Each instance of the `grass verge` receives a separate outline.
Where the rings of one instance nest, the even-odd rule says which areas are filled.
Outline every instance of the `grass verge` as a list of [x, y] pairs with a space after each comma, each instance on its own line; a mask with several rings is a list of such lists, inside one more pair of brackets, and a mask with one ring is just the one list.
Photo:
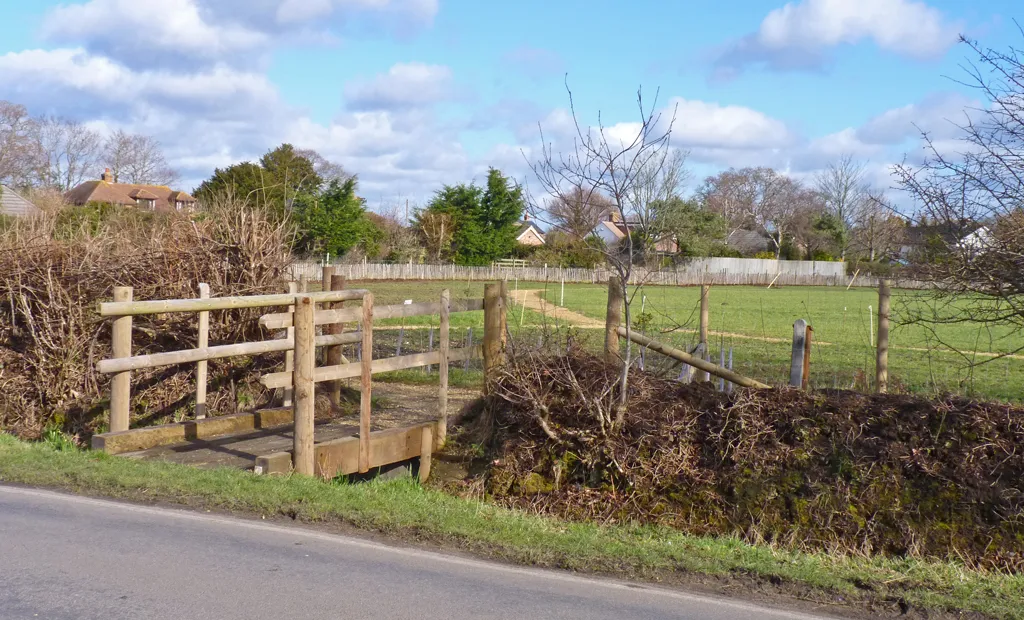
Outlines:
[[242, 512], [256, 515], [287, 516], [300, 521], [337, 523], [392, 536], [465, 549], [519, 563], [617, 575], [621, 577], [674, 581], [683, 574], [794, 586], [802, 598], [823, 602], [841, 602], [878, 610], [910, 607], [945, 612], [975, 612], [1006, 620], [1024, 619], [1024, 576], [972, 571], [953, 563], [859, 558], [778, 551], [729, 539], [687, 536], [677, 531], [653, 527], [602, 526], [567, 522], [515, 512], [421, 487], [410, 479], [354, 485], [331, 483], [296, 477], [262, 477], [238, 470], [202, 470], [166, 463], [142, 462], [72, 449], [59, 442], [29, 444], [0, 433], [0, 482], [64, 489], [85, 494], [138, 501], [174, 503], [199, 508]]

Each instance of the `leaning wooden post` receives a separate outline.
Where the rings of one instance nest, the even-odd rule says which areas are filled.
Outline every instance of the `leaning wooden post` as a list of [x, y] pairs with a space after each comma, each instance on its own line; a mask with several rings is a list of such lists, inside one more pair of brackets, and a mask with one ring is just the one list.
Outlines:
[[[207, 388], [208, 362], [204, 360], [196, 363], [196, 394], [195, 419], [205, 419], [207, 415]], [[203, 311], [198, 313], [198, 329], [197, 348], [203, 349], [209, 346], [209, 311]], [[208, 283], [200, 283], [198, 286], [200, 299], [210, 299], [210, 288]]]
[[889, 331], [891, 284], [889, 280], [882, 279], [879, 288], [878, 323], [876, 358], [876, 392], [880, 394], [888, 392], [888, 365]]
[[609, 278], [608, 297], [606, 316], [605, 355], [606, 361], [610, 364], [617, 365], [621, 363], [618, 329], [622, 322], [622, 310], [624, 302], [624, 297], [621, 282], [621, 278], [613, 276]]
[[484, 338], [483, 346], [484, 368], [484, 390], [485, 394], [489, 393], [490, 382], [496, 379], [495, 374], [498, 367], [504, 363], [503, 340], [504, 325], [502, 325], [502, 306], [501, 285], [497, 283], [485, 284], [484, 303]]
[[450, 289], [445, 289], [441, 292], [439, 334], [439, 412], [437, 428], [438, 440], [438, 445], [443, 446], [446, 440], [446, 435], [448, 420], [448, 394], [449, 372], [450, 324]]
[[314, 375], [315, 369], [315, 305], [310, 297], [303, 296], [296, 299], [294, 318], [295, 331], [294, 338], [295, 348], [293, 383], [295, 401], [294, 412], [294, 471], [299, 474], [312, 476], [314, 472], [314, 439], [315, 393]]
[[[129, 371], [115, 374], [111, 383], [110, 432], [128, 431], [130, 423], [131, 375]], [[112, 335], [113, 358], [122, 358], [131, 357], [132, 343], [132, 316], [123, 316], [114, 320]], [[133, 298], [133, 287], [114, 287], [114, 302], [130, 302]]]
[[[327, 366], [334, 366], [340, 365], [344, 362], [343, 349], [341, 345], [327, 346]], [[332, 381], [328, 387], [330, 400], [333, 406], [340, 407], [342, 381]], [[346, 276], [333, 275], [330, 280], [330, 290], [335, 291], [345, 290], [346, 286]], [[327, 326], [327, 333], [331, 335], [341, 335], [344, 331], [344, 325], [341, 323], [332, 323]], [[333, 305], [333, 309], [341, 309], [345, 302], [337, 302]]]
[[[708, 342], [709, 334], [709, 301], [710, 285], [702, 285], [701, 289], [699, 327], [699, 341], [702, 346], [702, 350], [706, 356], [709, 352], [709, 346]], [[701, 372], [698, 377], [698, 381], [705, 382], [710, 381], [710, 374], [706, 372]]]
[[804, 366], [804, 358], [806, 350], [805, 344], [807, 331], [807, 322], [803, 319], [799, 319], [794, 324], [794, 332], [792, 346], [792, 352], [790, 382], [790, 386], [799, 388], [803, 386]]
[[[294, 384], [284, 388], [283, 393], [282, 405], [290, 408], [293, 404]], [[293, 348], [285, 352], [285, 365], [284, 372], [294, 372], [294, 343]], [[292, 327], [288, 327], [286, 331], [286, 338], [294, 342], [295, 329], [294, 326], [294, 317], [293, 315]], [[288, 292], [293, 295], [298, 293], [299, 284], [295, 282], [289, 282], [288, 287]], [[294, 303], [288, 307], [288, 313], [294, 315]]]
[[358, 464], [360, 473], [365, 473], [369, 471], [370, 453], [370, 440], [372, 392], [373, 328], [373, 309], [374, 299], [372, 293], [367, 292], [363, 298], [362, 327], [362, 336], [360, 418], [359, 445]]

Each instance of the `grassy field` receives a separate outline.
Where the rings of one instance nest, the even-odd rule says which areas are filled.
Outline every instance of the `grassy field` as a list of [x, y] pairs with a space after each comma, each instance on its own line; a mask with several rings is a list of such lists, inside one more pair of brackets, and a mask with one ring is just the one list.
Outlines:
[[[775, 385], [788, 382], [792, 323], [804, 318], [815, 328], [811, 378], [813, 386], [870, 389], [874, 374], [874, 349], [872, 343], [870, 311], [877, 311], [877, 290], [864, 288], [791, 287], [766, 289], [762, 287], [724, 287], [713, 289], [710, 297], [713, 358], [719, 360], [719, 349], [732, 350], [735, 370]], [[904, 307], [922, 293], [896, 290], [893, 295], [894, 326], [891, 334], [890, 375], [893, 388], [922, 394], [949, 392], [1017, 402], [1024, 401], [1024, 358], [995, 356], [1024, 347], [1024, 335], [1005, 328], [987, 329], [975, 324], [940, 326], [934, 334], [923, 326], [898, 324]], [[679, 346], [694, 346], [698, 321], [699, 287], [650, 287], [637, 293], [633, 307], [634, 322], [644, 308], [644, 333]], [[368, 282], [352, 284], [373, 289], [378, 304], [400, 303], [406, 299], [425, 301], [439, 298], [441, 290], [449, 287], [453, 298], [483, 296], [483, 282]], [[605, 285], [565, 285], [565, 308], [603, 322], [606, 303]], [[550, 330], [554, 325], [552, 318], [518, 306], [510, 311], [510, 332], [533, 341], [539, 329]], [[479, 338], [484, 319], [481, 312], [453, 314], [453, 341], [464, 341], [471, 326]], [[541, 289], [550, 303], [559, 304], [562, 295], [558, 285], [521, 282], [519, 288]], [[405, 339], [426, 350], [428, 331], [409, 330]], [[426, 327], [437, 324], [437, 317], [418, 317], [404, 320], [406, 327]], [[578, 339], [600, 347], [602, 335], [594, 330], [579, 330]], [[647, 358], [649, 368], [657, 366], [653, 355]], [[388, 321], [381, 324], [399, 325], [403, 321]]]
[[400, 539], [415, 540], [525, 564], [611, 574], [621, 577], [685, 583], [685, 575], [703, 575], [723, 579], [735, 595], [749, 590], [788, 592], [805, 600], [892, 610], [903, 604], [919, 609], [977, 612], [1005, 620], [1024, 620], [1024, 580], [1022, 576], [971, 570], [954, 563], [785, 552], [728, 538], [693, 537], [666, 528], [571, 523], [524, 514], [422, 487], [410, 479], [363, 484], [327, 483], [303, 477], [266, 477], [231, 469], [205, 470], [166, 463], [137, 461], [75, 450], [68, 440], [53, 436], [48, 443], [26, 444], [0, 432], [0, 482], [58, 488], [86, 494], [146, 502], [184, 505], [197, 509], [230, 511], [247, 515], [290, 518], [309, 523], [342, 524]]

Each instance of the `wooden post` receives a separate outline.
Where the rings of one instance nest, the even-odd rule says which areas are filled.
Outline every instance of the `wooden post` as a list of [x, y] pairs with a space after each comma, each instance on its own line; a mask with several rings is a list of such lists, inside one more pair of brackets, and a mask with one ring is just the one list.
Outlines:
[[804, 357], [806, 348], [805, 343], [807, 331], [807, 322], [803, 319], [799, 319], [794, 324], [794, 331], [792, 347], [790, 386], [799, 388], [803, 386], [804, 362]]
[[[326, 292], [331, 291], [332, 283], [332, 278], [336, 269], [332, 266], [324, 264], [321, 270], [321, 291]], [[326, 365], [328, 351], [325, 347], [321, 354], [322, 356], [319, 361], [324, 365]], [[328, 333], [328, 329], [325, 325], [322, 329], [322, 333]], [[325, 309], [329, 307], [325, 305]]]
[[[207, 387], [208, 361], [199, 361], [196, 366], [196, 396], [195, 419], [205, 419], [207, 415]], [[198, 313], [198, 329], [197, 348], [205, 348], [209, 346], [209, 311], [203, 311]], [[199, 283], [199, 298], [204, 299], [210, 298], [210, 286], [205, 283]]]
[[[110, 432], [128, 431], [130, 423], [131, 372], [122, 372], [113, 376], [111, 385], [110, 424]], [[113, 358], [131, 357], [132, 343], [132, 316], [123, 316], [114, 320], [112, 334]], [[114, 287], [114, 300], [118, 302], [130, 302], [133, 298], [133, 287]]]
[[[326, 360], [326, 365], [331, 366], [340, 365], [344, 362], [343, 349], [341, 345], [327, 347]], [[341, 393], [341, 381], [329, 382], [328, 389], [329, 398], [331, 403], [334, 407], [340, 407]], [[330, 286], [332, 291], [344, 290], [346, 286], [346, 276], [332, 275], [330, 282]], [[338, 335], [344, 333], [344, 325], [340, 323], [333, 323], [326, 326], [328, 335]], [[333, 304], [333, 309], [341, 309], [345, 302], [337, 302]]]
[[621, 278], [613, 276], [609, 278], [607, 307], [606, 314], [605, 355], [606, 361], [610, 364], [617, 365], [621, 363], [618, 329], [622, 322], [622, 311], [624, 300]]
[[888, 388], [888, 364], [889, 330], [891, 284], [889, 280], [880, 280], [879, 293], [877, 346], [876, 351], [876, 392], [880, 394], [886, 393]]
[[489, 383], [495, 379], [495, 370], [504, 363], [503, 336], [505, 329], [503, 321], [506, 317], [502, 311], [503, 301], [501, 293], [501, 285], [497, 283], [485, 284], [484, 303], [484, 332], [483, 345], [484, 367], [484, 391], [486, 395], [489, 391]]
[[[283, 393], [282, 406], [289, 407], [293, 405], [294, 384], [292, 386], [284, 388]], [[294, 349], [286, 351], [285, 358], [285, 367], [284, 372], [294, 372]], [[294, 341], [294, 336], [295, 332], [294, 325], [294, 319], [293, 317], [292, 327], [288, 327], [286, 331], [286, 338]], [[289, 282], [287, 291], [291, 294], [297, 294], [298, 290], [298, 283], [294, 282]], [[294, 303], [289, 306], [288, 313], [293, 315], [294, 311]]]
[[368, 292], [363, 298], [362, 334], [361, 385], [360, 411], [359, 452], [358, 459], [359, 473], [365, 473], [369, 471], [371, 415], [373, 342], [373, 307], [374, 301], [373, 294]]
[[314, 376], [315, 368], [315, 322], [314, 318], [315, 306], [310, 297], [304, 296], [296, 301], [294, 318], [295, 328], [295, 350], [293, 380], [295, 402], [294, 411], [294, 471], [299, 474], [312, 476], [314, 472], [314, 438], [315, 392]]
[[419, 467], [419, 482], [425, 482], [428, 478], [430, 473], [433, 447], [433, 433], [430, 427], [428, 426], [423, 428], [421, 439], [421, 451]]
[[[699, 341], [703, 346], [703, 350], [707, 356], [710, 353], [708, 342], [709, 318], [709, 301], [710, 285], [702, 285], [701, 289], [699, 327]], [[698, 381], [704, 382], [710, 381], [710, 374], [706, 372], [701, 372], [698, 377]]]
[[441, 293], [439, 335], [439, 399], [438, 434], [438, 445], [443, 446], [445, 442], [448, 420], [448, 394], [449, 372], [450, 326], [450, 289], [444, 289]]
[[804, 350], [802, 374], [801, 387], [802, 389], [807, 390], [809, 386], [810, 362], [811, 349], [813, 334], [813, 327], [807, 324], [806, 331], [806, 335], [804, 343]]

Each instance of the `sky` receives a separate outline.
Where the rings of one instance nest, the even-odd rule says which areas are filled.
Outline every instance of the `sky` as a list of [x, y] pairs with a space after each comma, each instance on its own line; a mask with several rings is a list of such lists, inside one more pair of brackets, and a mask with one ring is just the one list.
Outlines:
[[921, 130], [953, 148], [965, 109], [981, 107], [977, 92], [960, 83], [970, 51], [957, 41], [961, 34], [998, 50], [1023, 43], [1015, 19], [1024, 20], [1024, 7], [1013, 10], [1018, 0], [733, 0], [718, 2], [687, 0], [522, 0], [512, 3], [447, 0], [0, 0], [0, 98], [26, 105], [33, 114], [52, 114], [82, 121], [103, 134], [122, 129], [158, 138], [189, 190], [219, 167], [254, 159], [283, 142], [315, 150], [359, 176], [360, 193], [376, 211], [425, 202], [443, 184], [483, 181], [490, 166], [529, 184], [529, 162], [538, 159], [540, 127], [559, 144], [572, 132], [568, 87], [581, 122], [627, 127], [639, 120], [637, 92], [673, 120], [672, 146], [688, 151], [692, 190], [705, 177], [730, 167], [770, 166], [804, 180], [845, 154], [863, 162], [873, 185], [891, 187], [891, 165], [921, 157]]

